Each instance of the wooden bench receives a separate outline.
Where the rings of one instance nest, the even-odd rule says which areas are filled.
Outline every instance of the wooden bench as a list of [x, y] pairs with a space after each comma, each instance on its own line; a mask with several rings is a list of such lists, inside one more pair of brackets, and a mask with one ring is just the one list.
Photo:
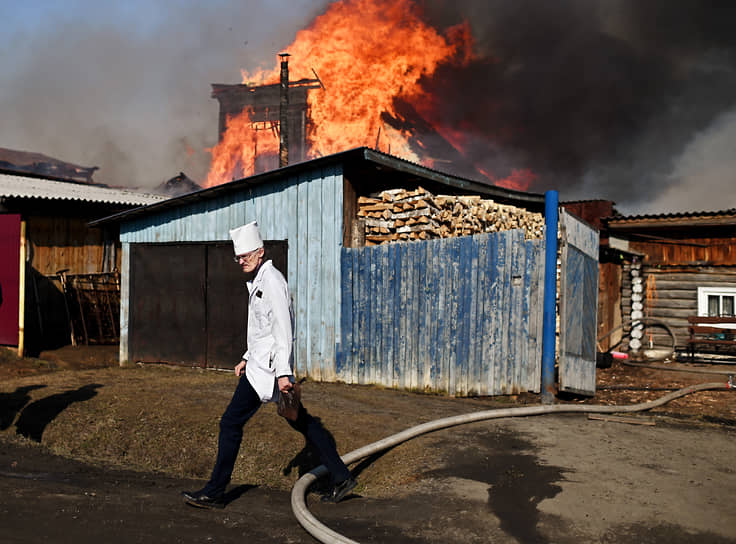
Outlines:
[[721, 351], [726, 351], [730, 353], [736, 353], [736, 317], [689, 316], [688, 321], [689, 337], [687, 341], [688, 349], [691, 361], [694, 360], [695, 348], [698, 344], [709, 348], [713, 351], [720, 347], [725, 348]]

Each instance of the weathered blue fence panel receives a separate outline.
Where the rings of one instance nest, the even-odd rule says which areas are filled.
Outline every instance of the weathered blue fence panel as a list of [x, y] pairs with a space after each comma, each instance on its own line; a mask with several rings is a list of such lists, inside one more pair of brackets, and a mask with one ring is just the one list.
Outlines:
[[598, 231], [574, 217], [563, 209], [560, 217], [561, 231], [563, 239], [560, 273], [560, 325], [559, 348], [559, 390], [590, 395], [595, 394], [596, 366], [596, 332], [597, 315], [599, 235]]
[[411, 242], [341, 250], [341, 342], [337, 350], [336, 372], [339, 379], [349, 383], [378, 384], [393, 387], [450, 393], [454, 395], [497, 395], [526, 391], [539, 392], [540, 388], [544, 251], [542, 239], [526, 241], [521, 230], [465, 237]]

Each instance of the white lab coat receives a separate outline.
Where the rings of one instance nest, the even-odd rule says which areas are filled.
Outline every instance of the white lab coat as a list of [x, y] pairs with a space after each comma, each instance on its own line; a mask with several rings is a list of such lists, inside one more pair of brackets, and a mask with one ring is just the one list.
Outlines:
[[281, 376], [293, 376], [293, 312], [287, 283], [282, 274], [273, 266], [272, 261], [268, 260], [261, 265], [253, 281], [247, 283], [249, 294], [247, 337], [248, 348], [243, 357], [247, 362], [245, 372], [250, 384], [258, 394], [262, 402], [278, 401], [277, 378]]

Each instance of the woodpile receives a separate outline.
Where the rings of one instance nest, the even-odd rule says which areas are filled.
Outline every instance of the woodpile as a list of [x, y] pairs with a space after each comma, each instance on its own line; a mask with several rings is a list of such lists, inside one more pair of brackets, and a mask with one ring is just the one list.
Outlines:
[[497, 203], [479, 196], [436, 196], [420, 187], [415, 190], [391, 189], [369, 197], [359, 197], [357, 216], [365, 223], [365, 245], [374, 245], [396, 241], [444, 238], [517, 229], [523, 229], [527, 239], [542, 238], [545, 223], [542, 214], [530, 212], [522, 208]]

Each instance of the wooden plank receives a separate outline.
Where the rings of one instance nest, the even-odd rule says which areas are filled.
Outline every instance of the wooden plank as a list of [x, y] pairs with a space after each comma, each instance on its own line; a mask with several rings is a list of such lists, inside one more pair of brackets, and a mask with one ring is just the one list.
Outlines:
[[724, 317], [710, 316], [688, 316], [687, 321], [690, 323], [697, 323], [720, 324], [736, 324], [736, 317], [730, 317], [722, 316]]
[[394, 297], [395, 269], [392, 260], [394, 253], [392, 245], [386, 245], [381, 250], [384, 256], [384, 290], [387, 300], [384, 306], [386, 308], [385, 313], [382, 317], [384, 321], [384, 360], [382, 360], [382, 366], [383, 382], [388, 387], [393, 387], [393, 381], [394, 363], [393, 356], [394, 344], [396, 337], [396, 323], [394, 319], [396, 305], [402, 302]]
[[588, 414], [588, 420], [596, 420], [637, 425], [654, 426], [656, 422], [651, 418], [628, 417], [608, 415], [592, 414]]
[[369, 275], [370, 251], [359, 251], [359, 265], [358, 276], [359, 286], [357, 313], [358, 311], [358, 327], [357, 331], [358, 339], [358, 348], [357, 352], [358, 358], [356, 372], [356, 376], [359, 383], [363, 384], [368, 383], [366, 375], [366, 364], [369, 354], [370, 339], [369, 330], [369, 299], [370, 295], [369, 288]]
[[441, 265], [439, 256], [442, 245], [440, 241], [428, 242], [430, 249], [427, 256], [428, 264], [428, 269], [432, 271], [429, 287], [430, 291], [429, 303], [430, 309], [428, 313], [429, 325], [429, 348], [428, 352], [430, 369], [428, 378], [425, 383], [425, 387], [429, 387], [433, 390], [441, 390], [439, 383], [441, 374], [440, 353], [440, 344], [439, 346], [440, 332], [439, 320], [440, 312], [440, 288], [439, 284], [441, 272]]
[[448, 366], [449, 368], [449, 377], [448, 390], [449, 394], [453, 396], [458, 393], [457, 381], [458, 379], [458, 356], [457, 352], [459, 321], [459, 315], [462, 301], [460, 297], [461, 292], [460, 285], [460, 243], [458, 238], [454, 238], [449, 241], [451, 259], [450, 263], [451, 275], [450, 284], [451, 286], [449, 294], [451, 298], [450, 314], [450, 331], [449, 358]]
[[341, 316], [340, 320], [341, 338], [336, 357], [336, 373], [338, 378], [346, 383], [350, 383], [348, 370], [350, 359], [350, 353], [353, 343], [352, 333], [353, 329], [352, 319], [353, 311], [352, 266], [352, 256], [353, 252], [349, 249], [343, 248], [341, 252]]
[[468, 378], [466, 388], [469, 394], [480, 395], [480, 383], [481, 363], [479, 355], [479, 347], [482, 341], [482, 292], [479, 288], [480, 280], [480, 254], [484, 235], [472, 236], [470, 240], [471, 248], [471, 261], [470, 304], [469, 338], [468, 345]]
[[498, 355], [499, 331], [498, 327], [499, 313], [499, 292], [500, 288], [497, 269], [499, 235], [495, 233], [489, 236], [488, 258], [487, 265], [488, 281], [486, 306], [488, 315], [486, 333], [486, 339], [483, 352], [483, 357], [487, 367], [487, 394], [492, 395], [498, 393], [496, 374], [496, 370], [498, 363]]
[[[317, 356], [320, 366], [322, 380], [335, 381], [335, 369], [336, 323], [339, 323], [340, 313], [336, 295], [339, 291], [339, 283], [337, 273], [339, 269], [339, 249], [342, 238], [341, 219], [342, 203], [338, 198], [341, 194], [342, 182], [333, 168], [324, 168], [322, 176], [322, 180], [320, 184], [322, 208], [312, 208], [312, 213], [322, 211], [316, 214], [320, 227], [320, 252], [322, 256], [319, 275], [320, 292], [319, 301], [319, 316], [314, 321], [319, 339]], [[273, 192], [276, 201], [281, 192]], [[275, 214], [271, 214], [275, 221]]]
[[[296, 239], [296, 268], [300, 271], [296, 283], [291, 285], [296, 287], [295, 298], [296, 333], [295, 338], [295, 360], [298, 371], [311, 378], [312, 374], [309, 366], [308, 345], [308, 318], [309, 294], [313, 289], [309, 283], [308, 270], [308, 253], [309, 241], [307, 236], [309, 220], [309, 214], [297, 214], [294, 218], [297, 224], [298, 232], [302, 234]], [[306, 176], [300, 176], [296, 186], [298, 201], [307, 202], [310, 188]], [[248, 199], [245, 203], [245, 214], [243, 218], [244, 223], [257, 217], [252, 208], [255, 199]]]
[[490, 280], [489, 267], [489, 253], [490, 237], [487, 233], [477, 237], [479, 242], [478, 253], [478, 272], [477, 293], [478, 305], [477, 312], [478, 320], [477, 329], [478, 340], [475, 347], [475, 353], [477, 369], [476, 381], [479, 395], [488, 395], [488, 376], [489, 362], [486, 358], [486, 347], [490, 342], [489, 322], [490, 318], [489, 297]]
[[535, 369], [535, 373], [530, 385], [530, 391], [541, 392], [542, 350], [543, 328], [544, 284], [545, 264], [546, 242], [544, 236], [541, 239], [532, 241], [535, 249], [535, 281], [534, 285], [535, 289], [535, 294], [532, 300], [533, 308], [535, 308], [536, 323], [534, 341], [535, 349], [534, 353]]
[[430, 305], [431, 301], [431, 278], [434, 272], [431, 268], [428, 259], [428, 255], [431, 251], [432, 243], [421, 243], [418, 248], [419, 254], [418, 261], [420, 272], [419, 282], [420, 294], [420, 304], [418, 322], [417, 366], [418, 372], [416, 388], [425, 390], [428, 382], [431, 369], [429, 355], [430, 321], [429, 316], [432, 310]]
[[498, 336], [496, 354], [496, 365], [494, 369], [494, 381], [496, 394], [508, 394], [507, 379], [507, 370], [509, 363], [509, 343], [510, 299], [508, 279], [510, 275], [510, 259], [508, 254], [507, 233], [500, 233], [498, 240], [498, 250], [496, 264], [496, 280], [499, 284], [498, 291], [498, 309], [502, 317], [496, 325], [499, 331]]
[[458, 273], [456, 290], [458, 298], [458, 312], [456, 316], [457, 327], [455, 353], [456, 351], [456, 381], [455, 394], [463, 396], [467, 395], [468, 353], [470, 314], [469, 280], [470, 276], [470, 269], [469, 246], [470, 237], [458, 238]]
[[[320, 216], [315, 213], [309, 213], [307, 225], [307, 235], [309, 242], [307, 257], [307, 273], [309, 289], [308, 294], [309, 306], [307, 310], [308, 321], [307, 325], [308, 331], [308, 347], [307, 364], [317, 380], [323, 380], [323, 370], [320, 351], [321, 345], [321, 319], [322, 303], [321, 299], [323, 295], [321, 279], [323, 254], [321, 238], [322, 234]], [[308, 210], [320, 210], [322, 206], [322, 192], [321, 183], [310, 179], [309, 184], [308, 205]]]
[[393, 277], [392, 294], [396, 302], [393, 311], [392, 319], [393, 323], [393, 331], [392, 364], [390, 370], [391, 387], [398, 387], [399, 379], [402, 369], [401, 350], [402, 346], [401, 339], [401, 325], [403, 317], [403, 300], [401, 297], [401, 276], [403, 264], [401, 256], [401, 252], [402, 244], [392, 244], [390, 247], [390, 253], [392, 261]]
[[575, 247], [584, 254], [594, 259], [598, 259], [599, 234], [597, 230], [590, 226], [585, 224], [580, 220], [562, 208], [560, 216], [560, 220], [565, 231], [567, 243]]
[[510, 393], [518, 393], [521, 380], [521, 373], [524, 360], [521, 347], [524, 341], [524, 322], [525, 310], [523, 306], [524, 301], [523, 278], [523, 259], [524, 255], [523, 232], [518, 231], [511, 231], [511, 242], [512, 246], [511, 257], [511, 277], [509, 278], [511, 298], [511, 315], [509, 349], [509, 357], [511, 362], [509, 376]]
[[422, 244], [407, 244], [409, 260], [407, 264], [410, 270], [409, 279], [410, 277], [409, 293], [410, 291], [409, 308], [408, 334], [407, 343], [408, 347], [407, 366], [407, 388], [416, 388], [418, 380], [418, 336], [417, 326], [419, 318], [421, 293], [419, 275], [420, 277], [419, 256], [418, 248]]

